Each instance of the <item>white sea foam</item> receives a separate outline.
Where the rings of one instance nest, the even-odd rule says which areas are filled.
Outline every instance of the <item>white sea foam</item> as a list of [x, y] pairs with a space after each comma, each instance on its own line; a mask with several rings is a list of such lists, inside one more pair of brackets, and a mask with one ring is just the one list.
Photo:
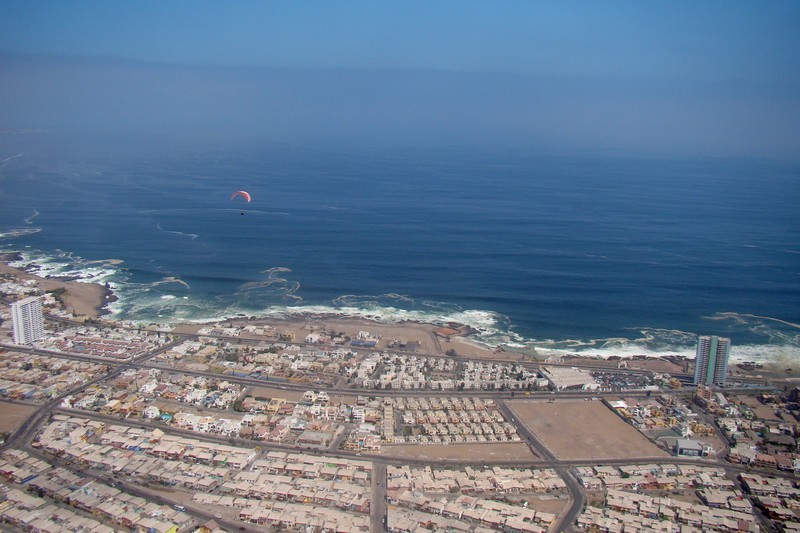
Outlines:
[[771, 317], [760, 315], [731, 312], [719, 312], [709, 317], [703, 317], [712, 320], [729, 320], [734, 321], [740, 324], [745, 324], [752, 323], [753, 318], [754, 319], [767, 322], [773, 322], [794, 328], [800, 333], [800, 324], [783, 320], [778, 318]]
[[23, 154], [22, 153], [18, 153], [18, 154], [4, 158], [4, 159], [0, 160], [0, 164], [1, 162], [3, 167], [4, 167], [9, 163], [15, 159], [23, 156]]
[[0, 233], [0, 239], [10, 239], [38, 233], [41, 231], [41, 228], [10, 228]]
[[[291, 268], [279, 267], [263, 270], [266, 279], [243, 284], [237, 292], [225, 297], [209, 297], [192, 293], [189, 284], [173, 275], [148, 283], [133, 283], [118, 259], [88, 261], [62, 250], [51, 256], [33, 250], [16, 251], [20, 258], [11, 265], [45, 277], [57, 277], [106, 284], [115, 292], [117, 300], [108, 305], [114, 318], [144, 322], [207, 322], [245, 315], [281, 319], [311, 315], [366, 319], [382, 323], [418, 322], [439, 325], [456, 323], [471, 327], [469, 341], [488, 347], [502, 346], [547, 356], [578, 355], [597, 358], [646, 356], [657, 357], [672, 355], [694, 358], [696, 332], [642, 327], [633, 329], [630, 336], [589, 339], [548, 339], [526, 338], [514, 330], [509, 317], [488, 310], [462, 309], [448, 303], [426, 300], [419, 301], [407, 295], [394, 293], [371, 295], [344, 295], [327, 304], [301, 305], [300, 282], [291, 279]], [[729, 323], [733, 340], [732, 361], [752, 361], [774, 363], [791, 367], [800, 364], [800, 324], [769, 316], [724, 312], [706, 318], [712, 321]], [[764, 344], [736, 344], [735, 331], [744, 331], [765, 339]], [[272, 300], [279, 304], [263, 304]]]
[[[279, 319], [287, 319], [302, 316], [330, 316], [371, 320], [380, 323], [416, 322], [443, 325], [456, 323], [471, 327], [470, 342], [489, 347], [503, 346], [510, 349], [533, 352], [545, 356], [577, 355], [597, 358], [647, 356], [653, 357], [678, 356], [694, 358], [697, 334], [678, 330], [651, 328], [638, 328], [632, 338], [620, 337], [560, 340], [525, 338], [510, 327], [508, 317], [491, 311], [458, 309], [441, 302], [423, 302], [423, 308], [408, 308], [418, 303], [408, 296], [390, 293], [379, 295], [348, 295], [337, 298], [331, 305], [275, 305], [258, 309], [248, 307], [245, 300], [221, 307], [218, 302], [202, 304], [195, 301], [189, 306], [183, 306], [174, 310], [173, 319], [183, 319], [199, 323], [251, 315]], [[731, 355], [732, 361], [781, 361], [789, 365], [800, 360], [800, 348], [797, 344], [787, 345], [738, 345], [734, 344]], [[274, 282], [278, 273], [286, 273], [289, 269], [279, 268], [269, 271]], [[387, 305], [391, 302], [408, 305]], [[151, 312], [158, 308], [150, 304]]]
[[[643, 337], [632, 339], [619, 338], [560, 341], [532, 341], [527, 347], [535, 348], [538, 354], [555, 357], [569, 355], [576, 355], [606, 359], [610, 357], [630, 358], [636, 356], [661, 357], [675, 355], [694, 359], [697, 336], [692, 333], [669, 330], [642, 330]], [[734, 339], [730, 354], [731, 361], [736, 362], [752, 361], [785, 364], [789, 366], [800, 363], [800, 345], [793, 343], [736, 344]]]
[[32, 273], [41, 277], [55, 277], [84, 282], [104, 284], [111, 281], [118, 269], [102, 263], [97, 266], [68, 252], [58, 251], [56, 256], [43, 255], [33, 250], [19, 252], [20, 259], [11, 263], [13, 267], [26, 269]]
[[151, 288], [157, 287], [157, 286], [165, 284], [177, 284], [181, 285], [190, 290], [191, 288], [189, 284], [177, 277], [173, 276], [168, 276], [164, 278], [151, 283], [146, 285]]
[[580, 349], [558, 348], [551, 347], [547, 344], [535, 341], [526, 346], [529, 348], [534, 348], [538, 355], [550, 357], [559, 357], [571, 355], [576, 355], [587, 357], [605, 359], [612, 357], [618, 357], [624, 359], [632, 358], [638, 356], [656, 357], [675, 356], [681, 356], [689, 358], [694, 358], [695, 354], [694, 347], [687, 347], [679, 348], [675, 347], [668, 349], [648, 348], [635, 343], [626, 344], [620, 343], [613, 347]]
[[253, 297], [259, 294], [265, 293], [281, 299], [292, 301], [297, 304], [303, 299], [297, 294], [300, 289], [300, 282], [291, 280], [284, 276], [292, 271], [287, 267], [272, 267], [261, 272], [267, 276], [265, 280], [249, 282], [242, 285], [237, 292], [237, 295], [244, 300], [249, 300]]
[[120, 259], [103, 259], [99, 260], [86, 261], [86, 264], [100, 264], [110, 266], [115, 266], [124, 263], [124, 260]]
[[157, 229], [165, 233], [172, 234], [176, 235], [190, 238], [192, 240], [196, 239], [200, 236], [197, 234], [180, 232], [182, 231], [168, 230], [162, 228], [160, 224], [156, 224]]

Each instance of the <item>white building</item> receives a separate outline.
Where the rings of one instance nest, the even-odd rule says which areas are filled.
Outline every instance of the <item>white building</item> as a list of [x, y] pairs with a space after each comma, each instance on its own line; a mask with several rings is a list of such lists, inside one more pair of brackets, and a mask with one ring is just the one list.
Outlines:
[[13, 340], [15, 344], [22, 345], [29, 344], [40, 339], [44, 336], [44, 320], [41, 299], [40, 297], [30, 297], [11, 304]]
[[599, 389], [600, 385], [593, 377], [590, 372], [573, 367], [568, 368], [564, 367], [542, 367], [540, 370], [542, 375], [548, 380], [551, 389], [558, 390], [576, 389], [589, 390], [595, 390]]

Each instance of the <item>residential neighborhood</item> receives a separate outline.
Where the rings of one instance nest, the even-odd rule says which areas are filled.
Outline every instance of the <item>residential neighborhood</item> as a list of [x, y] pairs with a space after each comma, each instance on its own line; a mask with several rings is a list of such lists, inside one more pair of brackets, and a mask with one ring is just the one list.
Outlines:
[[[800, 389], [785, 382], [732, 376], [726, 386], [698, 385], [684, 362], [660, 361], [653, 370], [639, 368], [641, 362], [530, 360], [504, 352], [482, 356], [448, 355], [443, 348], [425, 351], [456, 328], [411, 340], [355, 324], [352, 331], [326, 327], [318, 321], [267, 324], [229, 321], [183, 330], [163, 326], [76, 320], [58, 312], [46, 318], [43, 338], [23, 346], [12, 344], [6, 321], [0, 330], [0, 401], [6, 412], [5, 443], [0, 451], [0, 525], [20, 531], [331, 531], [508, 531], [525, 532], [734, 531], [800, 530], [800, 455], [797, 448]], [[35, 297], [35, 290], [20, 286], [19, 293]], [[18, 295], [7, 280], [5, 297]]]

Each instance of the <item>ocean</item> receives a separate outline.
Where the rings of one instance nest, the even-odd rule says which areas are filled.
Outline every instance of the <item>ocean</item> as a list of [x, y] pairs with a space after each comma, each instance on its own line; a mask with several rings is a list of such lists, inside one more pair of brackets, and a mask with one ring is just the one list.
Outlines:
[[[800, 166], [784, 163], [742, 159], [544, 155], [509, 149], [364, 147], [284, 144], [207, 150], [189, 148], [84, 154], [3, 149], [0, 158], [0, 251], [22, 254], [18, 264], [42, 274], [110, 284], [118, 298], [109, 308], [114, 318], [146, 322], [202, 321], [240, 315], [282, 317], [300, 313], [330, 313], [389, 321], [459, 322], [477, 329], [476, 341], [549, 355], [576, 353], [595, 356], [692, 355], [697, 334], [729, 335], [736, 360], [798, 364], [800, 355]], [[237, 189], [249, 191], [253, 201], [230, 197]]]

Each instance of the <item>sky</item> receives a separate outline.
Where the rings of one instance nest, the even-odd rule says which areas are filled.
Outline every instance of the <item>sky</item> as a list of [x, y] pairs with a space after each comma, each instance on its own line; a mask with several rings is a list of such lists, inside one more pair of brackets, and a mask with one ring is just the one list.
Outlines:
[[124, 138], [188, 139], [207, 143], [322, 141], [362, 143], [474, 145], [495, 144], [553, 150], [648, 154], [798, 158], [800, 149], [800, 4], [795, 1], [553, 2], [471, 1], [341, 2], [85, 1], [11, 1], [0, 3], [0, 131], [43, 131], [111, 142]]

